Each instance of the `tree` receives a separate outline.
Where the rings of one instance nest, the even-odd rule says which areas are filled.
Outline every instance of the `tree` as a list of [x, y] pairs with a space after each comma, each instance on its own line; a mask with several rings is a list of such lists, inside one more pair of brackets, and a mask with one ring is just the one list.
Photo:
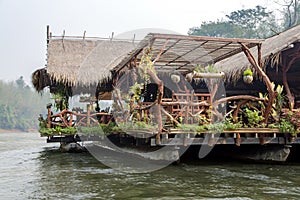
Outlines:
[[188, 34], [191, 35], [200, 35], [220, 37], [228, 37], [251, 38], [265, 38], [274, 34], [273, 30], [276, 30], [277, 25], [276, 24], [275, 17], [273, 13], [266, 10], [266, 8], [259, 5], [254, 8], [250, 9], [243, 9], [232, 12], [230, 14], [225, 16], [227, 20], [218, 20], [215, 22], [212, 21], [208, 22], [203, 22], [200, 27], [194, 27], [189, 29]]
[[19, 76], [21, 77], [15, 81], [19, 89], [20, 88], [24, 88], [26, 85], [24, 79], [23, 81], [23, 76]]
[[276, 26], [275, 17], [272, 13], [273, 12], [267, 12], [265, 7], [264, 7], [257, 5], [255, 8], [245, 9], [235, 11], [225, 16], [228, 18], [228, 22], [242, 28], [244, 38], [264, 38], [269, 36], [273, 34], [272, 31]]
[[22, 76], [18, 80], [11, 82], [4, 82], [0, 80], [0, 114], [1, 112], [0, 119], [0, 128], [5, 129], [18, 129], [24, 131], [28, 130], [30, 128], [38, 128], [38, 122], [37, 118], [41, 112], [45, 111], [45, 105], [49, 102], [50, 98], [49, 97], [49, 93], [45, 93], [41, 96], [32, 90], [29, 86], [25, 84]]
[[199, 26], [201, 27], [194, 27], [189, 29], [188, 34], [191, 35], [198, 35], [214, 37], [226, 37], [230, 38], [237, 37], [241, 37], [242, 35], [242, 28], [233, 24], [232, 24], [227, 21], [222, 20], [218, 20], [215, 22], [212, 21], [208, 22], [201, 22], [203, 23]]
[[300, 9], [298, 0], [283, 0], [283, 2], [275, 2], [278, 4], [282, 6], [283, 8], [281, 12], [283, 16], [283, 25], [285, 29], [289, 28], [296, 25], [300, 22], [300, 14], [299, 16]]

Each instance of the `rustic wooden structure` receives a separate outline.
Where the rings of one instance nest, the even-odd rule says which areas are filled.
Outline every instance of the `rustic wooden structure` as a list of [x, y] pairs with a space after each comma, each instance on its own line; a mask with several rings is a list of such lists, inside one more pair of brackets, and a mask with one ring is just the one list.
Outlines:
[[[109, 123], [113, 121], [124, 123], [135, 117], [135, 120], [151, 124], [156, 127], [148, 131], [145, 141], [148, 145], [185, 145], [189, 144], [202, 145], [204, 141], [204, 136], [209, 135], [213, 141], [214, 133], [221, 133], [221, 138], [216, 144], [248, 144], [265, 143], [287, 144], [291, 142], [288, 133], [281, 131], [277, 128], [254, 127], [219, 130], [195, 130], [180, 128], [180, 125], [199, 125], [199, 119], [207, 121], [202, 123], [216, 123], [224, 120], [227, 116], [232, 115], [233, 122], [237, 121], [239, 115], [243, 114], [242, 107], [246, 105], [253, 109], [256, 104], [261, 105], [258, 112], [262, 114], [262, 120], [258, 123], [268, 125], [268, 121], [272, 118], [272, 111], [278, 94], [272, 83], [283, 84], [292, 109], [294, 105], [294, 97], [298, 95], [297, 85], [293, 83], [291, 90], [287, 80], [294, 80], [287, 75], [289, 70], [295, 73], [299, 58], [299, 47], [298, 43], [300, 27], [296, 27], [265, 40], [229, 38], [217, 38], [154, 33], [149, 33], [144, 39], [137, 43], [130, 41], [98, 38], [54, 36], [48, 31], [48, 50], [47, 67], [33, 72], [33, 83], [39, 92], [45, 87], [50, 87], [50, 91], [57, 92], [57, 88], [62, 85], [71, 90], [71, 96], [83, 93], [95, 94], [96, 102], [102, 99], [113, 99], [118, 111], [113, 114], [91, 109], [92, 101], [88, 104], [86, 113], [80, 113], [62, 109], [61, 113], [53, 114], [48, 110], [47, 128], [56, 126], [69, 127], [75, 127], [80, 124], [89, 125], [93, 123]], [[137, 100], [132, 93], [129, 99], [125, 98], [124, 94], [131, 94], [129, 89], [138, 82], [143, 84], [144, 95], [150, 94], [156, 97], [147, 101], [142, 100], [140, 92]], [[255, 78], [253, 83], [247, 84], [242, 81], [243, 71], [248, 68], [252, 68]], [[218, 97], [219, 80], [224, 80], [226, 92], [222, 98]], [[225, 103], [231, 103], [226, 112], [222, 113], [217, 109]], [[258, 96], [258, 92], [268, 92], [268, 98]], [[140, 137], [144, 137], [145, 131], [139, 130], [135, 133]], [[150, 112], [152, 108], [157, 122], [153, 123]], [[119, 134], [121, 138], [127, 131], [116, 131], [111, 134]], [[214, 65], [215, 71], [207, 73], [210, 65]], [[198, 66], [203, 66], [206, 72], [196, 71]], [[124, 102], [128, 103], [129, 108], [124, 107]], [[123, 87], [128, 87], [123, 91], [118, 89]], [[156, 87], [151, 89], [149, 82]], [[148, 76], [147, 80], [142, 80], [144, 76]], [[173, 84], [167, 86], [167, 82]], [[52, 136], [48, 136], [50, 142]], [[208, 85], [203, 84], [206, 80]]]

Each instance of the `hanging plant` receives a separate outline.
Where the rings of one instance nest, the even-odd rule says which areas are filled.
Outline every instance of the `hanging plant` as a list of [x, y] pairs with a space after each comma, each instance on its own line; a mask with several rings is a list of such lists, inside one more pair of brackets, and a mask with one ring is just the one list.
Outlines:
[[253, 81], [253, 73], [251, 69], [249, 68], [245, 70], [243, 74], [243, 80], [244, 82], [249, 84], [250, 83]]
[[144, 84], [140, 84], [136, 82], [135, 83], [135, 84], [130, 87], [130, 91], [129, 93], [133, 95], [136, 102], [138, 102], [138, 100], [139, 100], [142, 93], [143, 85]]
[[141, 60], [139, 64], [139, 73], [142, 79], [144, 80], [145, 84], [149, 83], [150, 81], [150, 77], [148, 73], [147, 74], [147, 70], [149, 70], [155, 73], [156, 73], [152, 62], [152, 55], [151, 48], [146, 48], [144, 51], [143, 56], [142, 54]]

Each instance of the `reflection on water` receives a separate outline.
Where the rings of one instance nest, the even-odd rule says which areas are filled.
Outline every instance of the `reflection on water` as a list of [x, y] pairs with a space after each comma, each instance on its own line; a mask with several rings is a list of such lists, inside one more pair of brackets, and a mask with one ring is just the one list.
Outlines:
[[1, 199], [300, 199], [300, 165], [272, 165], [235, 163], [229, 162], [221, 164], [205, 161], [184, 163], [177, 165], [172, 165], [155, 172], [143, 174], [129, 174], [113, 170], [103, 165], [87, 153], [60, 153], [57, 144], [46, 144], [44, 139], [37, 134], [22, 133], [11, 133], [7, 134], [0, 134], [0, 189]]

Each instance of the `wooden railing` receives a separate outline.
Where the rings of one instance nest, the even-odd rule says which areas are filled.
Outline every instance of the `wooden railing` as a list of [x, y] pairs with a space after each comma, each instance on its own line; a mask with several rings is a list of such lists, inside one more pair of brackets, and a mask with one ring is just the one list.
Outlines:
[[165, 109], [168, 110], [171, 115], [176, 119], [180, 116], [184, 117], [185, 123], [194, 123], [194, 116], [198, 114], [203, 115], [207, 115], [207, 109], [208, 111], [210, 104], [211, 106], [211, 95], [207, 93], [202, 94], [200, 93], [191, 93], [187, 94], [181, 93], [173, 93], [172, 98], [170, 99], [163, 99], [162, 105], [165, 106]]
[[51, 108], [48, 108], [47, 124], [47, 128], [52, 128], [58, 126], [63, 127], [78, 126], [82, 125], [83, 126], [88, 126], [94, 124], [104, 123], [108, 123], [112, 119], [113, 115], [105, 112], [93, 112], [92, 114], [89, 108], [91, 108], [88, 106], [87, 112], [85, 112], [81, 113], [68, 110], [64, 110], [56, 114], [52, 114]]

